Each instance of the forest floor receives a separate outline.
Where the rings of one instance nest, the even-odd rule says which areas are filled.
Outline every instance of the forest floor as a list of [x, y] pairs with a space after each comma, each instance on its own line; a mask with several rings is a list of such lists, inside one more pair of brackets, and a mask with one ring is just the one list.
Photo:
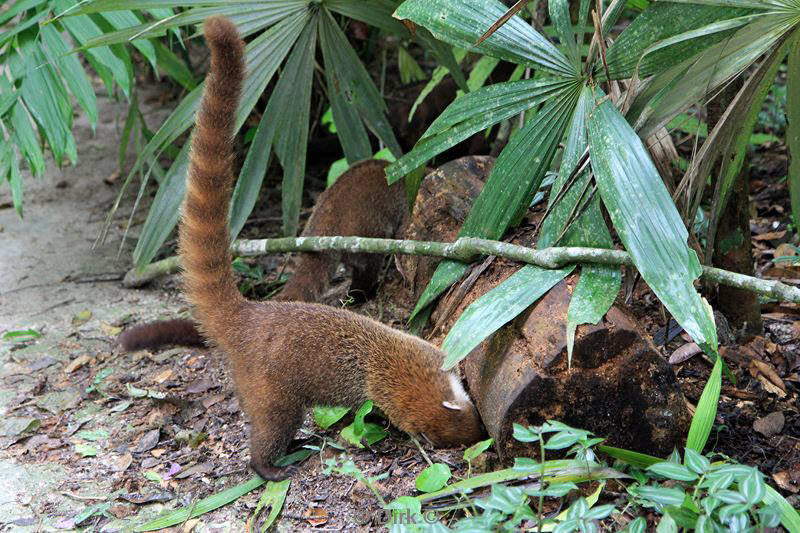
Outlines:
[[[25, 176], [24, 219], [12, 209], [7, 187], [0, 193], [0, 335], [34, 329], [38, 337], [19, 336], [0, 341], [0, 527], [0, 531], [47, 531], [64, 530], [129, 531], [169, 508], [192, 505], [202, 498], [253, 479], [248, 467], [247, 428], [222, 359], [205, 349], [177, 348], [157, 353], [123, 353], [114, 341], [126, 325], [188, 313], [174, 276], [140, 291], [122, 288], [121, 277], [130, 266], [132, 245], [144, 219], [150, 193], [134, 215], [131, 232], [120, 252], [120, 245], [139, 184], [129, 187], [103, 245], [93, 247], [124, 179], [117, 174], [118, 148], [127, 105], [100, 95], [98, 129], [93, 133], [84, 115], [76, 118], [75, 132], [79, 164], [58, 169], [52, 163], [42, 180]], [[350, 477], [323, 474], [322, 461], [338, 451], [329, 446], [306, 461], [292, 483], [276, 528], [292, 532], [313, 527], [367, 531], [382, 523], [379, 504], [368, 488]], [[376, 483], [387, 501], [413, 492], [415, 476], [427, 465], [415, 445], [395, 432], [370, 450], [347, 451], [367, 477], [389, 472], [392, 483]], [[233, 503], [176, 527], [174, 531], [241, 531], [260, 499], [262, 488], [242, 496]], [[154, 91], [141, 98], [147, 123], [155, 129], [169, 113]], [[456, 474], [464, 467], [457, 451], [435, 451], [432, 460], [451, 464]], [[277, 213], [266, 213], [251, 231], [261, 232], [264, 223], [274, 235], [280, 223]], [[283, 261], [272, 257], [272, 275]], [[304, 427], [318, 434], [309, 419]], [[323, 433], [333, 441], [337, 432]]]
[[[8, 188], [0, 189], [0, 334], [34, 329], [40, 337], [11, 337], [0, 343], [0, 531], [44, 531], [80, 529], [127, 532], [171, 507], [192, 507], [202, 498], [249, 481], [246, 421], [240, 412], [224, 362], [209, 350], [177, 348], [159, 352], [122, 353], [113, 341], [128, 324], [188, 313], [173, 276], [143, 290], [125, 290], [119, 281], [129, 266], [132, 245], [146, 213], [146, 204], [138, 208], [127, 243], [119, 250], [137, 186], [129, 188], [104, 244], [92, 248], [124, 179], [116, 175], [118, 147], [126, 105], [101, 96], [96, 134], [81, 116], [75, 119], [79, 164], [59, 170], [52, 165], [44, 179], [25, 178], [24, 220], [11, 209]], [[746, 464], [758, 466], [797, 506], [800, 487], [800, 420], [797, 391], [800, 386], [800, 312], [799, 307], [765, 303], [765, 335], [736, 340], [723, 349], [738, 382], [724, 384], [717, 423], [710, 439], [714, 450]], [[367, 487], [350, 477], [324, 474], [324, 460], [341, 453], [335, 449], [336, 431], [320, 432], [308, 419], [305, 428], [322, 451], [311, 456], [293, 479], [276, 529], [286, 531], [321, 530], [370, 531], [383, 524], [379, 503]], [[754, 232], [760, 274], [798, 280], [800, 273], [788, 268], [777, 271], [771, 260], [790, 233], [779, 221], [788, 218], [785, 184], [778, 183], [787, 158], [777, 146], [756, 155], [760, 173], [753, 178]], [[346, 451], [366, 476], [389, 476], [375, 485], [386, 501], [414, 492], [414, 478], [426, 465], [425, 458], [407, 438], [395, 432], [370, 449]], [[257, 489], [223, 507], [176, 526], [173, 531], [241, 531], [258, 504], [263, 489]], [[711, 366], [697, 354], [674, 367], [691, 405], [697, 403]], [[639, 284], [632, 307], [651, 336], [664, 327], [661, 308], [652, 294]], [[141, 98], [149, 127], [157, 127], [167, 114], [155, 92]], [[276, 234], [279, 220], [273, 207], [257, 214], [258, 223], [248, 231], [263, 236]], [[456, 476], [466, 474], [460, 451], [430, 451], [432, 461], [448, 463]], [[364, 311], [398, 322], [387, 302], [377, 301]], [[670, 358], [688, 342], [679, 335], [659, 350]], [[266, 278], [282, 268], [282, 258], [265, 258]], [[275, 191], [265, 194], [265, 203], [279, 205]]]

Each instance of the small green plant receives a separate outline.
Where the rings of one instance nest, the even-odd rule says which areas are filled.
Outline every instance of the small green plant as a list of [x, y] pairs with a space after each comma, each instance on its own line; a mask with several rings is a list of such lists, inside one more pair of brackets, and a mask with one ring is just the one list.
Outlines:
[[424, 469], [416, 478], [416, 488], [422, 492], [434, 492], [443, 488], [452, 476], [450, 469], [446, 464], [440, 463], [433, 463]]
[[333, 407], [315, 406], [313, 409], [314, 422], [323, 429], [327, 429], [344, 417], [349, 410], [349, 408], [343, 407]]
[[756, 468], [727, 462], [711, 463], [709, 459], [687, 447], [682, 463], [674, 460], [655, 463], [647, 468], [648, 484], [640, 483], [627, 489], [641, 507], [650, 508], [664, 515], [669, 515], [679, 527], [701, 531], [758, 531], [776, 526], [782, 521], [777, 504], [768, 504], [764, 501], [767, 489], [763, 476]]
[[[452, 518], [447, 525], [455, 530], [486, 531], [550, 531], [562, 533], [574, 531], [599, 531], [601, 522], [616, 514], [616, 523], [627, 521], [623, 532], [642, 533], [648, 526], [645, 516], [656, 516], [653, 525], [660, 531], [758, 531], [781, 524], [791, 532], [800, 527], [800, 515], [775, 491], [767, 486], [761, 473], [756, 469], [725, 460], [712, 463], [708, 458], [689, 448], [684, 452], [683, 461], [677, 451], [664, 460], [624, 450], [598, 446], [601, 440], [590, 433], [555, 421], [549, 421], [538, 427], [514, 426], [513, 435], [516, 440], [537, 445], [541, 461], [523, 457], [517, 458], [513, 468], [467, 478], [445, 486], [437, 492], [399, 498], [383, 508], [390, 511], [391, 531], [427, 531], [420, 523], [437, 528], [446, 528], [437, 521], [446, 517], [424, 507], [470, 510], [469, 516], [458, 519]], [[613, 503], [600, 503], [606, 482], [610, 478], [626, 486], [627, 499]], [[615, 470], [597, 464], [594, 459], [600, 451], [613, 453], [614, 457], [627, 457], [630, 463], [618, 459]], [[559, 500], [566, 510], [557, 514], [545, 515], [544, 499]], [[419, 490], [420, 478], [443, 478], [432, 465], [419, 475], [417, 482]], [[578, 492], [579, 483], [599, 483], [587, 497]], [[557, 450], [576, 459], [547, 460], [545, 454]], [[475, 492], [481, 488], [489, 490], [487, 496], [478, 497]]]
[[366, 441], [370, 446], [383, 439], [388, 435], [387, 431], [379, 425], [369, 422], [365, 422], [364, 418], [373, 409], [373, 401], [367, 401], [358, 410], [355, 414], [353, 423], [343, 428], [340, 434], [342, 438], [354, 446], [361, 448], [365, 447], [362, 441]]
[[327, 475], [334, 473], [351, 476], [369, 488], [383, 507], [385, 507], [386, 503], [375, 485], [376, 482], [387, 478], [389, 474], [385, 472], [376, 476], [368, 477], [359, 469], [351, 459], [344, 455], [343, 456], [330, 458], [325, 461], [325, 468], [322, 472]]
[[471, 477], [472, 471], [472, 461], [474, 460], [486, 451], [494, 442], [493, 437], [479, 442], [467, 448], [464, 452], [463, 457], [468, 465], [468, 472], [467, 477]]

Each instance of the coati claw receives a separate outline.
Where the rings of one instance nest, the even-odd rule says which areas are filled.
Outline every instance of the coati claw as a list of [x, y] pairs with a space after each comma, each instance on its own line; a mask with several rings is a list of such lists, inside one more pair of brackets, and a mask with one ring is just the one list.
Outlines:
[[281, 481], [293, 477], [299, 470], [299, 468], [295, 466], [280, 467], [264, 465], [256, 462], [251, 461], [250, 466], [262, 479], [269, 481]]

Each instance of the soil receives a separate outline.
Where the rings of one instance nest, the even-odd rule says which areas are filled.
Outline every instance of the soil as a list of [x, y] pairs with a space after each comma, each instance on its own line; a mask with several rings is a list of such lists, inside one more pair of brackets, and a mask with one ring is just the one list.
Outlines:
[[[0, 343], [0, 405], [5, 416], [0, 421], [0, 531], [46, 531], [91, 528], [102, 531], [129, 531], [168, 508], [190, 505], [205, 497], [250, 480], [246, 424], [235, 399], [229, 374], [220, 358], [209, 350], [176, 348], [156, 353], [122, 353], [114, 340], [126, 325], [188, 312], [174, 277], [142, 290], [125, 290], [120, 281], [130, 265], [131, 251], [155, 188], [150, 187], [121, 248], [137, 185], [129, 188], [104, 243], [93, 247], [121, 185], [117, 173], [117, 152], [127, 105], [101, 94], [98, 99], [99, 119], [95, 133], [82, 115], [75, 119], [79, 164], [58, 170], [51, 161], [47, 175], [40, 180], [25, 176], [24, 219], [11, 208], [9, 188], [0, 189], [0, 288], [0, 334], [33, 329], [41, 335], [37, 339], [13, 338]], [[352, 420], [352, 416], [323, 433], [308, 420], [306, 430], [315, 434], [311, 442], [323, 450], [307, 460], [293, 481], [276, 529], [294, 532], [314, 526], [351, 531], [369, 531], [381, 523], [380, 506], [367, 487], [347, 476], [323, 474], [323, 461], [334, 455], [338, 431]], [[415, 477], [427, 464], [414, 443], [396, 432], [369, 450], [346, 450], [367, 477], [391, 474], [391, 482], [376, 482], [386, 501], [413, 492]], [[185, 531], [241, 531], [262, 495], [257, 489], [228, 505], [184, 524]], [[249, 234], [276, 235], [280, 222], [276, 192], [267, 192], [262, 204], [272, 206], [254, 215], [256, 223], [246, 230]], [[143, 98], [145, 119], [153, 129], [168, 115], [155, 89]], [[461, 466], [460, 451], [430, 451], [430, 459], [451, 464], [456, 474]], [[391, 309], [373, 301], [367, 312], [391, 322]], [[276, 256], [266, 259], [267, 277], [276, 276], [285, 262]], [[335, 304], [339, 295], [334, 289], [326, 299]]]
[[[97, 132], [93, 132], [83, 116], [75, 118], [79, 164], [58, 170], [52, 162], [44, 179], [25, 178], [25, 217], [21, 220], [10, 206], [9, 188], [0, 188], [0, 334], [32, 329], [41, 335], [35, 339], [11, 338], [0, 342], [0, 527], [0, 531], [47, 531], [86, 528], [102, 531], [129, 531], [167, 509], [195, 505], [200, 499], [249, 481], [246, 421], [239, 410], [223, 360], [210, 350], [178, 348], [157, 352], [122, 353], [113, 341], [127, 324], [188, 313], [173, 276], [143, 290], [123, 290], [120, 280], [130, 265], [130, 251], [146, 214], [152, 186], [134, 215], [130, 233], [124, 238], [136, 187], [129, 188], [102, 244], [94, 245], [122, 183], [116, 176], [118, 145], [127, 106], [101, 94]], [[764, 336], [731, 340], [723, 351], [738, 383], [725, 382], [711, 446], [718, 453], [759, 468], [796, 506], [800, 480], [800, 415], [798, 411], [800, 310], [795, 306], [766, 303]], [[294, 477], [276, 527], [278, 531], [325, 530], [372, 531], [384, 522], [377, 499], [365, 485], [345, 475], [325, 474], [325, 461], [339, 454], [337, 436], [349, 419], [323, 432], [308, 419], [304, 427], [307, 443], [318, 448]], [[784, 236], [788, 209], [785, 185], [780, 184], [782, 148], [767, 147], [760, 173], [754, 171], [755, 231], [759, 274], [799, 280], [798, 271], [771, 263]], [[425, 457], [407, 437], [395, 431], [370, 449], [346, 448], [347, 453], [387, 501], [413, 493], [415, 476], [427, 465]], [[241, 531], [262, 497], [260, 488], [182, 525], [180, 531]], [[638, 283], [630, 306], [648, 332], [656, 337], [666, 324], [659, 304], [643, 283]], [[695, 406], [710, 371], [708, 361], [696, 355], [674, 366], [689, 402]], [[279, 223], [276, 179], [272, 178], [248, 235], [276, 235]], [[399, 327], [405, 310], [380, 297], [360, 310]], [[427, 451], [431, 461], [448, 463], [456, 476], [465, 476], [466, 468], [459, 450]], [[158, 127], [167, 114], [154, 89], [143, 109], [150, 128]], [[286, 262], [272, 256], [260, 262], [268, 281], [276, 278]], [[679, 335], [658, 349], [668, 358], [689, 342]], [[334, 289], [325, 300], [336, 305], [341, 293]]]

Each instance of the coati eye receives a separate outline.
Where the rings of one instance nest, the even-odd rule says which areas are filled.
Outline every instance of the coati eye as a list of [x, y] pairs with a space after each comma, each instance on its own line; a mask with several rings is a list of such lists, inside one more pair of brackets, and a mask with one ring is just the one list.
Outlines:
[[462, 410], [461, 406], [458, 405], [454, 403], [447, 401], [443, 401], [442, 404], [446, 409], [457, 411], [461, 411]]

